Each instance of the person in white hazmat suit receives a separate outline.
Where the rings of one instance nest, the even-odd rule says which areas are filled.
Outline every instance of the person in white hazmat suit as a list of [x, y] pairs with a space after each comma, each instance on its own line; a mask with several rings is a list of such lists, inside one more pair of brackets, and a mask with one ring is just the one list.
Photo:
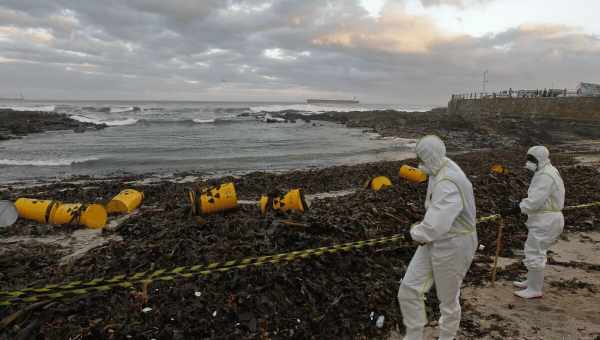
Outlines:
[[427, 322], [424, 301], [426, 292], [435, 284], [441, 315], [439, 322], [440, 334], [439, 339], [446, 340], [454, 339], [459, 328], [461, 313], [459, 299], [461, 283], [470, 266], [478, 244], [476, 229], [476, 210], [472, 184], [458, 165], [446, 157], [445, 144], [436, 136], [426, 136], [417, 143], [416, 152], [420, 169], [429, 175], [427, 194], [425, 204], [426, 212], [423, 221], [412, 226], [409, 234], [415, 242], [420, 243], [408, 267], [398, 292], [398, 298], [406, 331], [405, 340], [423, 340], [424, 327]]
[[527, 222], [528, 234], [524, 249], [525, 255], [524, 263], [528, 270], [526, 282], [514, 282], [515, 286], [526, 289], [514, 293], [518, 296], [526, 299], [542, 297], [543, 284], [547, 250], [553, 244], [563, 231], [564, 223], [564, 217], [562, 213], [565, 199], [565, 187], [559, 172], [550, 162], [548, 149], [543, 146], [534, 146], [529, 149], [527, 156], [526, 168], [534, 173], [528, 192], [528, 196], [520, 202], [519, 207], [520, 211], [528, 216]]

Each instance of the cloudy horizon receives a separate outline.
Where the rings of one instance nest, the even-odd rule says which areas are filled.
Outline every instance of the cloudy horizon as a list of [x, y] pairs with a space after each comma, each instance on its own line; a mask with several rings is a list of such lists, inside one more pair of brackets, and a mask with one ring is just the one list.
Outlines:
[[348, 98], [356, 97], [363, 102], [380, 103], [445, 104], [452, 93], [481, 91], [483, 71], [488, 70], [489, 78], [488, 89], [527, 88], [574, 88], [579, 81], [600, 82], [600, 22], [592, 17], [600, 11], [600, 2], [581, 0], [563, 1], [471, 0], [368, 0], [246, 1], [242, 0], [172, 1], [146, 0], [85, 2], [70, 0], [0, 0], [0, 97], [14, 97], [21, 93], [32, 99], [164, 100], [301, 101], [309, 97]]

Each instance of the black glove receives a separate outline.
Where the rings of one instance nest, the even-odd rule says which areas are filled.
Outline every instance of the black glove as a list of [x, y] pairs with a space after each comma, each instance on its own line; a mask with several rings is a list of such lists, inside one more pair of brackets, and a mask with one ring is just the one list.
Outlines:
[[520, 203], [517, 201], [512, 201], [509, 206], [502, 214], [505, 215], [512, 215], [512, 216], [516, 215], [520, 215], [521, 213]]
[[406, 228], [405, 226], [402, 230], [403, 238], [404, 236], [405, 241], [410, 242], [412, 242], [412, 238], [410, 232], [411, 227]]

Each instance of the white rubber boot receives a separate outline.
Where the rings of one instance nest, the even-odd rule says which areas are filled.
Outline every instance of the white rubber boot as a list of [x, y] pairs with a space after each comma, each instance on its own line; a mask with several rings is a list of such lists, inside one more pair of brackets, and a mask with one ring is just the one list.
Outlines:
[[515, 295], [527, 299], [540, 298], [543, 296], [542, 292], [543, 286], [544, 274], [543, 270], [529, 270], [527, 276], [527, 281], [528, 287], [524, 290], [514, 292]]
[[405, 337], [404, 336], [403, 340], [423, 340], [424, 330], [425, 329], [421, 328], [419, 329], [411, 330], [407, 330]]
[[514, 281], [512, 282], [515, 287], [524, 289], [527, 288], [527, 280], [523, 281]]

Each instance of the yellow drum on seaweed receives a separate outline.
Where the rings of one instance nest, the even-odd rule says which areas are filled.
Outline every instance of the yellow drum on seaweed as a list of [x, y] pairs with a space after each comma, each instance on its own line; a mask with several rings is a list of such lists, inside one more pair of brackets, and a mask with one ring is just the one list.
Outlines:
[[103, 206], [98, 204], [62, 203], [58, 201], [48, 200], [41, 200], [25, 198], [19, 198], [15, 204], [20, 217], [27, 219], [36, 221], [40, 223], [61, 224], [82, 224], [89, 228], [94, 229], [102, 228], [106, 225], [107, 219], [107, 215], [106, 210]]
[[138, 208], [141, 204], [144, 198], [144, 193], [133, 189], [125, 189], [113, 198], [107, 205], [107, 213], [130, 213], [134, 210]]
[[378, 176], [366, 182], [365, 187], [366, 188], [370, 188], [374, 191], [378, 191], [384, 188], [393, 186], [391, 181], [388, 177], [382, 176]]
[[211, 214], [232, 209], [237, 207], [237, 196], [234, 183], [227, 183], [210, 188], [199, 190], [188, 190], [188, 196], [191, 206], [193, 215], [206, 214]]
[[58, 202], [51, 200], [42, 200], [26, 198], [20, 198], [16, 200], [15, 205], [19, 215], [22, 218], [39, 222], [44, 224], [49, 222], [50, 215], [53, 209]]
[[506, 174], [508, 173], [508, 169], [502, 165], [500, 164], [493, 164], [491, 167], [491, 171], [498, 174]]
[[421, 183], [427, 180], [427, 174], [417, 168], [412, 167], [407, 165], [403, 165], [400, 169], [399, 172], [399, 176], [408, 180], [412, 182], [419, 183]]
[[304, 194], [302, 189], [293, 189], [284, 195], [280, 196], [271, 197], [264, 195], [260, 197], [259, 206], [262, 214], [265, 215], [270, 208], [276, 211], [287, 212], [291, 211], [298, 212], [302, 213], [308, 210], [308, 206], [306, 202]]
[[52, 224], [69, 224], [73, 223], [77, 224], [81, 224], [91, 229], [99, 229], [105, 227], [107, 220], [107, 214], [106, 210], [102, 205], [97, 204], [66, 203], [64, 204], [58, 204], [52, 211], [49, 222]]

